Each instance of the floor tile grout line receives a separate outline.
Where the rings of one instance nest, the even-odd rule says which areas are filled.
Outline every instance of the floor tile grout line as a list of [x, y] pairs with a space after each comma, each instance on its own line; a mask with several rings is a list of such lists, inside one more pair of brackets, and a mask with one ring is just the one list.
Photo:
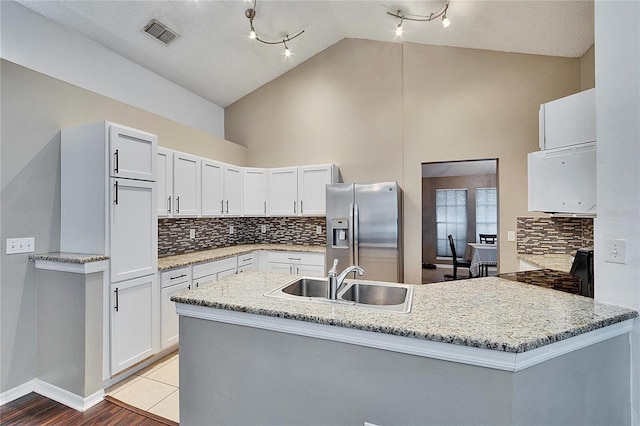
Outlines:
[[180, 389], [176, 388], [175, 390], [158, 402], [151, 407], [147, 410], [145, 411], [149, 411], [151, 410], [158, 405], [168, 398]]

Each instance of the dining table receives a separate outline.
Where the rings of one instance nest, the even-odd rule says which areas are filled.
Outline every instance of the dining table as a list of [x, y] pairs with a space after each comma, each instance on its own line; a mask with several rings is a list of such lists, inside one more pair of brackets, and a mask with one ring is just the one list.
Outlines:
[[472, 276], [488, 276], [488, 266], [497, 266], [497, 244], [473, 243], [468, 243], [464, 252], [463, 260], [470, 262], [470, 267], [469, 269]]

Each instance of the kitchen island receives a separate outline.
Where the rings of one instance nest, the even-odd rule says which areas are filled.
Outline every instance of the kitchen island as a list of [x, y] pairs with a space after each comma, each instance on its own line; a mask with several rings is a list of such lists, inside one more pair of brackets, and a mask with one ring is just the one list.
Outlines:
[[180, 315], [180, 397], [181, 423], [195, 424], [423, 424], [629, 424], [630, 388], [629, 334], [637, 311], [597, 303], [587, 298], [492, 277], [415, 287], [411, 313], [403, 314], [343, 305], [268, 298], [263, 294], [293, 279], [290, 275], [248, 272], [173, 297]]

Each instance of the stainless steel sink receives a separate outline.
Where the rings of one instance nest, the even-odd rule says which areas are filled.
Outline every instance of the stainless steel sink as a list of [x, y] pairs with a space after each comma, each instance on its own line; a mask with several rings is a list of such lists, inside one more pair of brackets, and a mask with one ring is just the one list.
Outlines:
[[266, 293], [265, 296], [290, 300], [307, 301], [319, 303], [343, 305], [402, 313], [410, 313], [413, 295], [413, 286], [402, 284], [346, 280], [344, 288], [338, 293], [337, 300], [329, 300], [327, 296], [328, 280], [324, 278], [299, 277]]
[[284, 293], [295, 296], [310, 297], [327, 297], [328, 280], [303, 277], [294, 281], [294, 282], [285, 286], [281, 291]]
[[397, 305], [402, 304], [406, 300], [407, 288], [365, 284], [359, 283], [355, 283], [348, 287], [341, 297], [342, 299], [364, 304], [375, 305]]

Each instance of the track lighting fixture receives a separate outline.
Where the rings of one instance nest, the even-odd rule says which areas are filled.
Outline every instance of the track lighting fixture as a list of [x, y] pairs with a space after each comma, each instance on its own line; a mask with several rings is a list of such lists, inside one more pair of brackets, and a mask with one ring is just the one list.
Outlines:
[[396, 18], [401, 20], [400, 21], [396, 28], [396, 36], [401, 36], [403, 33], [402, 25], [404, 20], [416, 21], [423, 22], [429, 22], [442, 16], [442, 24], [444, 28], [448, 27], [451, 23], [450, 19], [448, 18], [446, 14], [449, 6], [450, 0], [446, 0], [444, 6], [439, 10], [435, 12], [431, 13], [427, 15], [422, 15], [404, 14], [400, 9], [395, 13], [387, 11], [387, 14]]
[[305, 31], [302, 30], [292, 36], [286, 35], [282, 40], [276, 41], [269, 41], [261, 38], [255, 29], [253, 21], [256, 16], [256, 0], [253, 1], [253, 7], [246, 10], [244, 15], [250, 20], [250, 27], [249, 38], [254, 39], [262, 43], [267, 44], [274, 45], [279, 44], [283, 44], [284, 48], [284, 53], [285, 57], [291, 57], [291, 52], [286, 43], [290, 41], [301, 35]]

